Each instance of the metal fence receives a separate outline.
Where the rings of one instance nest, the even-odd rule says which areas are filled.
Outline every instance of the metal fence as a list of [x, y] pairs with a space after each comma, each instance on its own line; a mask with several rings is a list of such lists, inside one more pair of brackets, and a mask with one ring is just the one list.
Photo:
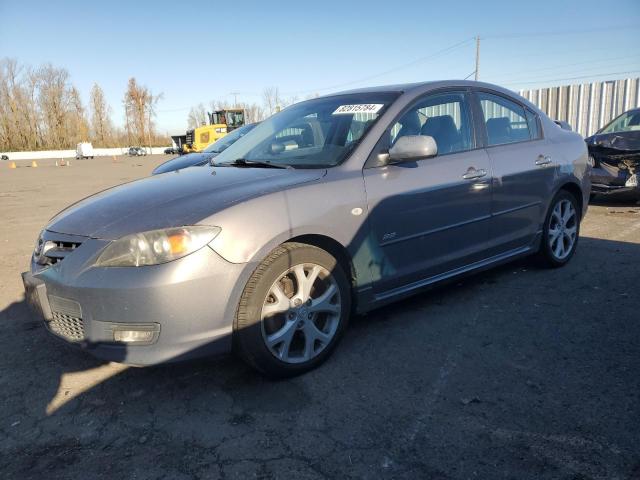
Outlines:
[[551, 119], [569, 122], [573, 130], [586, 137], [594, 133], [600, 128], [625, 111], [640, 106], [640, 78], [598, 82], [576, 85], [570, 85], [531, 90], [523, 90], [518, 93], [524, 97], [544, 111]]

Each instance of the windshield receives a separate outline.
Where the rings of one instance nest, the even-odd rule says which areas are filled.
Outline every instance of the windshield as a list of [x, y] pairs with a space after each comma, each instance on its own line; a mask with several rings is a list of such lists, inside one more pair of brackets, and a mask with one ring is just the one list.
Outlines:
[[267, 119], [247, 135], [242, 142], [235, 143], [216, 158], [216, 165], [230, 164], [239, 159], [249, 162], [264, 162], [280, 165], [302, 168], [324, 168], [336, 165], [343, 161], [398, 94], [392, 93], [360, 93], [313, 99], [293, 105]]
[[235, 130], [221, 138], [204, 149], [203, 152], [210, 153], [220, 153], [230, 146], [254, 128], [258, 124], [249, 124]]
[[612, 133], [634, 131], [640, 131], [640, 111], [638, 110], [625, 112], [606, 126], [599, 132], [604, 134], [608, 133]]

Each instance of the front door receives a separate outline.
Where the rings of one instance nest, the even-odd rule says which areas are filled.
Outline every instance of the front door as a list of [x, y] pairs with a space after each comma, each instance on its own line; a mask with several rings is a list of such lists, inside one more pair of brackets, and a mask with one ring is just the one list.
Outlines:
[[371, 267], [376, 294], [383, 296], [397, 290], [419, 285], [428, 279], [482, 259], [487, 246], [491, 203], [491, 169], [486, 151], [476, 146], [468, 94], [464, 92], [445, 92], [425, 96], [405, 111], [386, 133], [372, 154], [376, 155], [392, 146], [402, 135], [426, 135], [434, 137], [439, 153], [435, 157], [372, 168], [365, 168], [363, 172], [366, 190], [371, 231], [370, 246], [372, 253]]

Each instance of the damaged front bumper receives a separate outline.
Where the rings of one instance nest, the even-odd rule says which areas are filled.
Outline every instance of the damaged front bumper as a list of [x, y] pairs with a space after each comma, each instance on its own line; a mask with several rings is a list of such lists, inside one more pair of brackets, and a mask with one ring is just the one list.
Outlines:
[[608, 194], [626, 192], [632, 192], [640, 194], [640, 150], [617, 149], [610, 145], [589, 145], [589, 152], [592, 165], [591, 175], [592, 193], [597, 194]]

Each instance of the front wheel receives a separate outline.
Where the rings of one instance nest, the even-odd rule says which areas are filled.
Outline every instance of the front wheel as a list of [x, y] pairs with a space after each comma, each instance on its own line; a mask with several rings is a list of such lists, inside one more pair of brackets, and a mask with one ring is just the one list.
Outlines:
[[235, 345], [242, 358], [254, 368], [271, 377], [287, 377], [301, 374], [318, 366], [328, 357], [345, 330], [350, 312], [350, 287], [345, 273], [334, 257], [320, 248], [300, 243], [285, 243], [273, 251], [260, 265], [253, 274], [246, 286], [240, 301], [234, 326]]
[[545, 220], [542, 239], [539, 253], [539, 257], [544, 265], [552, 268], [562, 266], [569, 262], [575, 252], [578, 243], [580, 224], [580, 211], [575, 197], [567, 191], [561, 189], [552, 201]]

